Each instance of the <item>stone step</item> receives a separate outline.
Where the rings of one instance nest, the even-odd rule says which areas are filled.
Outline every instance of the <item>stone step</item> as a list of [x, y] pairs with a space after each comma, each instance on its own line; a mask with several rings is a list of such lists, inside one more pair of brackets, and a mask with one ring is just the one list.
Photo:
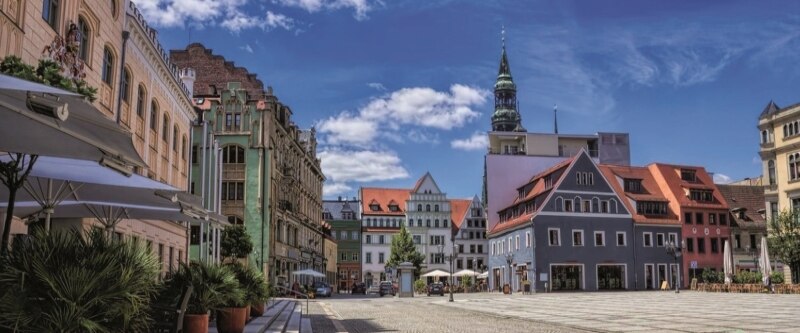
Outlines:
[[301, 321], [301, 327], [300, 332], [303, 333], [313, 333], [313, 330], [312, 330], [310, 318], [302, 318]]
[[245, 328], [244, 333], [263, 333], [278, 317], [278, 316], [284, 309], [293, 304], [293, 301], [280, 300], [273, 303], [268, 306], [264, 314], [260, 317], [254, 318]]
[[300, 306], [296, 306], [293, 311], [291, 316], [284, 331], [286, 333], [300, 333], [302, 315], [302, 311]]
[[276, 315], [274, 321], [262, 332], [273, 333], [281, 333], [285, 332], [287, 326], [293, 313], [298, 307], [295, 301], [287, 301], [289, 304]]

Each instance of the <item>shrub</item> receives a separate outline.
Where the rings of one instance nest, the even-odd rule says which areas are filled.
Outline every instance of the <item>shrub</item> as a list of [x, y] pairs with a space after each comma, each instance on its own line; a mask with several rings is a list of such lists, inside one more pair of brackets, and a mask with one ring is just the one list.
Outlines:
[[150, 298], [156, 293], [159, 268], [158, 260], [144, 247], [129, 240], [115, 240], [108, 238], [101, 229], [82, 233], [76, 230], [46, 232], [35, 230], [29, 239], [22, 239], [14, 242], [10, 251], [0, 259], [0, 314], [0, 332], [5, 328], [15, 332], [147, 332], [151, 321], [149, 313]]
[[427, 291], [426, 288], [427, 286], [425, 281], [421, 279], [419, 279], [415, 281], [414, 285], [415, 291], [419, 293], [423, 293]]
[[759, 272], [741, 271], [733, 276], [733, 283], [751, 284], [758, 283], [762, 283], [762, 274]]
[[88, 85], [85, 80], [79, 79], [68, 79], [61, 74], [61, 68], [59, 64], [51, 60], [40, 60], [37, 67], [26, 64], [18, 57], [14, 56], [7, 56], [0, 63], [0, 73], [39, 83], [45, 84], [77, 93], [84, 96], [92, 102], [96, 100], [97, 89]]
[[466, 276], [461, 276], [460, 281], [462, 287], [468, 288], [472, 286], [472, 277], [468, 276], [464, 275]]
[[784, 274], [781, 272], [773, 272], [770, 276], [770, 280], [772, 284], [780, 284], [784, 283]]
[[725, 273], [721, 272], [714, 271], [708, 268], [705, 268], [702, 273], [701, 276], [703, 282], [708, 283], [720, 283], [724, 282], [724, 274]]
[[249, 234], [246, 231], [245, 227], [241, 225], [233, 225], [225, 228], [222, 233], [220, 244], [221, 256], [228, 258], [246, 258], [253, 250], [253, 244]]
[[254, 304], [266, 302], [269, 297], [269, 289], [263, 275], [260, 271], [256, 270], [251, 267], [247, 267], [239, 263], [234, 263], [229, 265], [237, 279], [244, 294], [244, 303], [247, 305], [254, 305]]

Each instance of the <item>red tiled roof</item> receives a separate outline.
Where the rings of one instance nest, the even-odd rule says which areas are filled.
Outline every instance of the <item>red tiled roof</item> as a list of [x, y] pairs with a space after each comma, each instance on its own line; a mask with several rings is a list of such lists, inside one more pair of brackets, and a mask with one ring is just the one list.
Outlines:
[[[372, 188], [362, 187], [361, 190], [362, 215], [386, 215], [403, 216], [405, 215], [404, 204], [410, 197], [410, 191], [406, 189]], [[393, 201], [396, 203], [403, 203], [398, 205], [398, 211], [393, 212], [389, 210], [388, 206]], [[379, 211], [371, 211], [370, 206], [375, 204], [379, 205]]]
[[[667, 224], [680, 225], [681, 223], [674, 210], [668, 206], [667, 215], [654, 217], [638, 214], [635, 205], [629, 200], [625, 200], [626, 197], [636, 201], [645, 201], [670, 202], [663, 193], [661, 188], [648, 167], [625, 166], [609, 165], [603, 164], [598, 166], [600, 170], [608, 181], [613, 189], [622, 199], [621, 200], [631, 214], [635, 223], [650, 224]], [[643, 193], [630, 193], [624, 191], [623, 184], [617, 178], [628, 179], [640, 179]]]
[[466, 216], [469, 211], [472, 201], [468, 199], [450, 199], [451, 219], [455, 228], [456, 229], [460, 229], [461, 225], [465, 219]]
[[495, 234], [514, 227], [524, 224], [525, 222], [529, 222], [534, 215], [534, 213], [527, 213], [529, 214], [524, 214], [517, 217], [511, 220], [497, 223], [493, 229], [489, 231], [489, 234]]
[[[727, 202], [715, 185], [712, 178], [703, 167], [693, 166], [674, 165], [659, 163], [654, 163], [647, 166], [658, 180], [663, 192], [670, 191], [669, 195], [677, 200], [680, 207], [711, 209], [728, 209]], [[714, 202], [708, 203], [695, 201], [687, 197], [685, 189], [689, 188], [704, 189], [712, 190]], [[680, 174], [682, 169], [694, 170], [696, 181], [691, 183], [682, 180]]]

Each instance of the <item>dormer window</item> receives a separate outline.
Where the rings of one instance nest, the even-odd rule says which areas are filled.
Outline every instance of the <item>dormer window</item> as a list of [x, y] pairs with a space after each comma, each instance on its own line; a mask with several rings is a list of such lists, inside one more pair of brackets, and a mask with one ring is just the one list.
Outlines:
[[664, 202], [637, 201], [637, 213], [641, 215], [667, 215], [667, 204], [668, 203]]
[[713, 195], [712, 191], [706, 190], [690, 190], [690, 199], [696, 201], [708, 202], [712, 202], [713, 200]]
[[553, 184], [551, 176], [547, 175], [549, 176], [545, 176], [544, 179], [545, 189], [549, 189], [552, 188]]
[[388, 206], [389, 210], [389, 211], [394, 212], [398, 212], [399, 210], [399, 209], [398, 205], [394, 204], [391, 204]]
[[642, 191], [641, 180], [639, 179], [626, 179], [625, 178], [624, 183], [625, 192], [634, 193], [641, 193]]
[[518, 195], [519, 199], [523, 199], [525, 197], [525, 193], [524, 189], [519, 189], [518, 191]]
[[378, 211], [380, 210], [380, 206], [377, 204], [372, 204], [369, 206], [371, 211]]
[[684, 181], [691, 182], [695, 182], [696, 180], [696, 174], [695, 170], [685, 169], [681, 169], [681, 179]]

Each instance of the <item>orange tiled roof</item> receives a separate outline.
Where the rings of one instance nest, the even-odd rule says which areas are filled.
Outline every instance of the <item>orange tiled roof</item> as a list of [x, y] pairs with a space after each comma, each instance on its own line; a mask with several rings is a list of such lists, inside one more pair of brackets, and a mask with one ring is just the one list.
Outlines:
[[455, 228], [456, 229], [460, 229], [463, 222], [466, 216], [469, 211], [472, 201], [468, 199], [450, 199], [451, 219]]
[[[598, 166], [600, 170], [608, 181], [615, 192], [622, 198], [626, 197], [635, 200], [650, 201], [669, 202], [649, 168], [645, 167], [609, 165], [602, 164]], [[668, 224], [681, 225], [679, 218], [673, 210], [668, 208], [666, 216], [660, 216], [656, 217], [637, 214], [637, 210], [631, 200], [621, 200], [631, 214], [635, 223], [650, 224]], [[630, 179], [637, 179], [641, 180], [641, 186], [644, 193], [633, 193], [625, 192], [623, 186], [617, 178]]]
[[517, 217], [511, 220], [502, 222], [501, 223], [497, 223], [493, 229], [489, 231], [489, 234], [495, 234], [503, 231], [523, 224], [530, 221], [534, 214], [535, 213], [527, 213], [529, 214], [524, 214]]
[[[703, 167], [665, 164], [661, 163], [654, 163], [647, 166], [655, 175], [663, 180], [663, 185], [678, 202], [680, 206], [690, 208], [721, 209], [727, 210], [728, 206], [727, 202], [715, 185], [712, 178]], [[712, 190], [714, 202], [708, 203], [691, 200], [686, 194], [686, 189], [701, 189]], [[680, 175], [681, 169], [686, 169], [695, 171], [696, 182], [687, 182], [682, 180]]]
[[[405, 215], [404, 204], [410, 197], [410, 189], [373, 188], [362, 187], [361, 190], [362, 215], [384, 215], [403, 216]], [[393, 201], [398, 207], [398, 211], [394, 212], [390, 211], [388, 206]], [[374, 204], [379, 205], [379, 211], [371, 211], [370, 206]]]

